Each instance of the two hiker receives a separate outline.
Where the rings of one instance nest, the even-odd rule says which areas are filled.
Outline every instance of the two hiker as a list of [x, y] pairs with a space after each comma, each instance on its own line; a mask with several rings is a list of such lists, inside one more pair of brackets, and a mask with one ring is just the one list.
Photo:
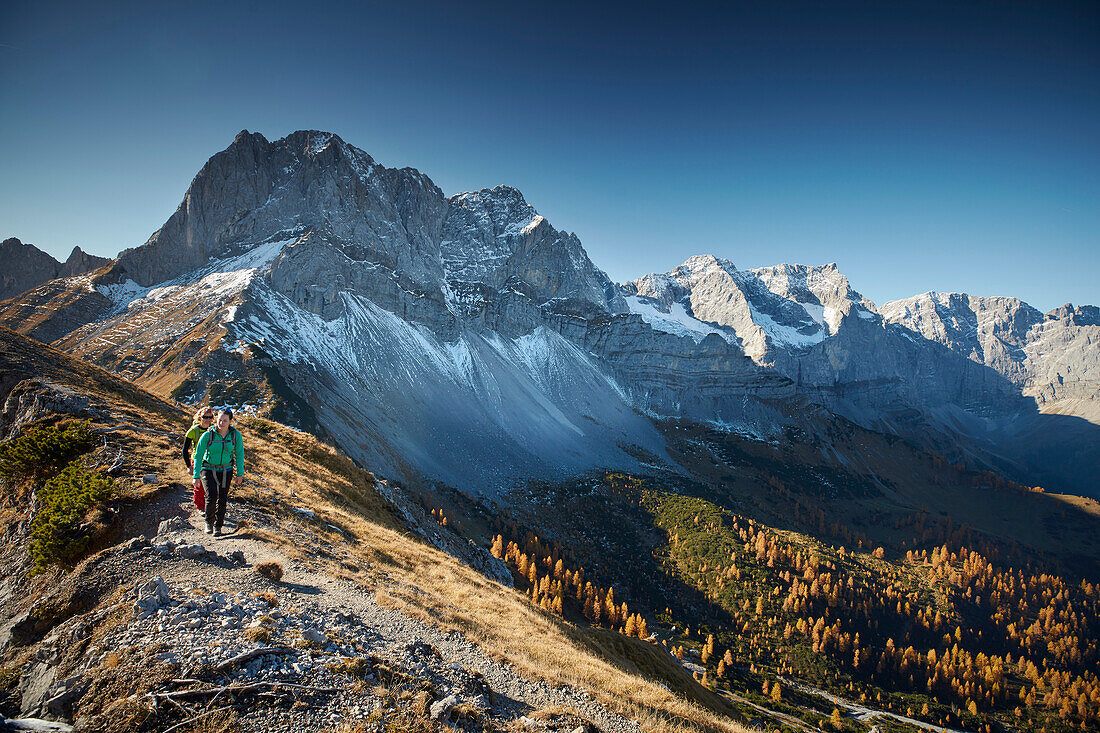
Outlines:
[[[233, 418], [232, 410], [224, 408], [215, 415], [209, 407], [195, 413], [195, 422], [185, 435], [183, 449], [184, 461], [193, 477], [196, 498], [201, 490], [205, 495], [205, 508], [206, 532], [221, 536], [230, 482], [237, 486], [243, 481], [243, 439], [240, 432], [231, 425]], [[195, 446], [193, 456], [190, 449], [193, 442]]]

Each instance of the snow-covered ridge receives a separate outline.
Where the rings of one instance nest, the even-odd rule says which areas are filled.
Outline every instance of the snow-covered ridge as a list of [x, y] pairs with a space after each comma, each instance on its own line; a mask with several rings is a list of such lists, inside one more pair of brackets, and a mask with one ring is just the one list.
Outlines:
[[667, 273], [653, 273], [623, 285], [624, 293], [648, 297], [660, 304], [659, 311], [670, 311], [674, 303], [683, 302], [697, 320], [730, 329], [738, 338], [747, 355], [764, 364], [774, 361], [774, 348], [804, 351], [835, 335], [848, 315], [853, 314], [866, 321], [878, 319], [871, 303], [850, 288], [847, 280], [833, 264], [816, 267], [786, 264], [751, 270], [739, 270], [731, 261], [708, 255], [695, 255]]
[[190, 298], [224, 300], [244, 290], [255, 277], [269, 269], [272, 262], [282, 251], [284, 247], [298, 242], [301, 238], [267, 242], [257, 245], [237, 256], [213, 261], [196, 272], [150, 287], [143, 287], [131, 280], [105, 286], [96, 286], [96, 290], [111, 299], [115, 304], [116, 312], [142, 308], [173, 296], [185, 295]]

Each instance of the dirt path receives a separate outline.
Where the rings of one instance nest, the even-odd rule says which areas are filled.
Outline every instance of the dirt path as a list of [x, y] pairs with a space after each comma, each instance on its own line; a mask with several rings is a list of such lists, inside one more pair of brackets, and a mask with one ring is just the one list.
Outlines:
[[[117, 562], [129, 564], [137, 586], [159, 575], [175, 595], [199, 594], [202, 589], [227, 596], [223, 607], [263, 592], [275, 593], [285, 634], [303, 634], [307, 626], [324, 634], [339, 626], [343, 635], [356, 638], [359, 648], [429, 677], [450, 674], [443, 666], [483, 679], [490, 692], [492, 718], [514, 721], [541, 709], [568, 709], [608, 733], [637, 733], [638, 725], [604, 709], [581, 690], [529, 680], [519, 676], [511, 665], [493, 660], [459, 631], [447, 632], [379, 605], [372, 593], [349, 582], [309, 568], [290, 558], [271, 544], [233, 533], [233, 518], [262, 527], [265, 516], [245, 505], [231, 505], [224, 535], [218, 538], [203, 531], [203, 518], [181, 497], [179, 489], [169, 491], [149, 509], [165, 518], [179, 517], [176, 528], [157, 534], [151, 548], [120, 553]], [[148, 644], [186, 646], [187, 637], [180, 637], [178, 628], [161, 622], [158, 626], [140, 629]], [[207, 640], [213, 647], [210, 664], [239, 652], [239, 632], [230, 627], [224, 639]], [[243, 730], [296, 730], [267, 714], [257, 714], [251, 724], [246, 713]], [[278, 583], [259, 576], [253, 568], [263, 562], [279, 563], [284, 575]], [[306, 672], [298, 684], [317, 684]], [[369, 709], [374, 703], [365, 699], [356, 708]], [[236, 564], [227, 560], [239, 552]], [[215, 606], [209, 618], [222, 612]]]
[[830, 701], [839, 707], [846, 709], [858, 720], [869, 723], [874, 723], [875, 719], [881, 717], [889, 718], [930, 731], [938, 733], [968, 733], [961, 730], [937, 725], [885, 711], [874, 710], [824, 691], [796, 681], [781, 677], [779, 679], [785, 684], [800, 691], [819, 696]]
[[735, 702], [751, 707], [767, 717], [775, 718], [798, 729], [816, 733], [819, 729], [808, 724], [804, 721], [788, 714], [762, 707], [743, 697], [731, 692], [723, 691], [722, 695]]

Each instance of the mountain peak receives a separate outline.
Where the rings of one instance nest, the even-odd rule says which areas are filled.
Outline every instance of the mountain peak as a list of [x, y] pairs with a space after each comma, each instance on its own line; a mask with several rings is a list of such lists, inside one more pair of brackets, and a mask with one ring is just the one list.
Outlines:
[[475, 190], [458, 193], [448, 197], [451, 202], [460, 205], [464, 205], [478, 201], [488, 201], [501, 202], [513, 207], [529, 207], [521, 191], [514, 187], [502, 184]]
[[268, 140], [260, 133], [254, 133], [250, 132], [246, 129], [242, 129], [235, 137], [230, 147], [252, 146], [259, 145], [265, 146], [269, 144]]
[[732, 274], [738, 270], [732, 261], [709, 254], [692, 255], [681, 265], [669, 271], [669, 275], [675, 278], [689, 277], [707, 272], [717, 268], [728, 274]]

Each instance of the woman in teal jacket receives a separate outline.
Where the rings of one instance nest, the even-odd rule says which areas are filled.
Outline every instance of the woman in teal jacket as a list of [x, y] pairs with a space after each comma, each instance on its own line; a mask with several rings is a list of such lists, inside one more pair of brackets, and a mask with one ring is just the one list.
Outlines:
[[[237, 486], [242, 482], [244, 470], [243, 458], [244, 452], [242, 435], [231, 425], [233, 412], [227, 408], [219, 412], [216, 425], [202, 434], [195, 451], [193, 474], [195, 488], [203, 487], [205, 491], [205, 502], [206, 532], [221, 536], [230, 482]], [[237, 472], [234, 478], [234, 466]]]

